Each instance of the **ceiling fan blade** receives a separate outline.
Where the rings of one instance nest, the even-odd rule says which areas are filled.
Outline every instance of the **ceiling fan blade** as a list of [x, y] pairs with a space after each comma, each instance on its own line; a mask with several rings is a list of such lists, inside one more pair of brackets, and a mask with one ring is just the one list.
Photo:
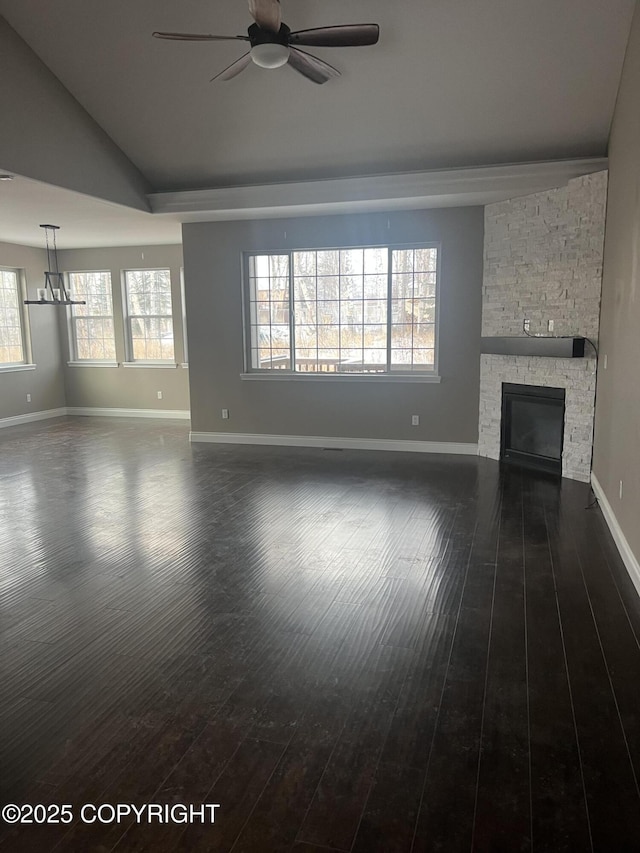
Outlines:
[[227, 81], [232, 79], [243, 71], [251, 62], [251, 55], [250, 50], [222, 71], [213, 77], [210, 81], [221, 80]]
[[288, 62], [293, 68], [317, 84], [321, 84], [326, 83], [329, 79], [340, 76], [340, 72], [335, 68], [317, 57], [292, 47], [290, 50]]
[[248, 36], [222, 36], [207, 34], [179, 33], [171, 32], [153, 32], [153, 37], [161, 39], [187, 41], [209, 41], [238, 40], [249, 41]]
[[250, 13], [258, 25], [261, 29], [277, 33], [280, 29], [282, 21], [281, 18], [281, 9], [279, 0], [249, 0], [249, 7]]
[[292, 32], [289, 37], [289, 44], [294, 45], [300, 45], [322, 47], [335, 47], [366, 46], [376, 44], [379, 38], [379, 24], [352, 24], [310, 29]]

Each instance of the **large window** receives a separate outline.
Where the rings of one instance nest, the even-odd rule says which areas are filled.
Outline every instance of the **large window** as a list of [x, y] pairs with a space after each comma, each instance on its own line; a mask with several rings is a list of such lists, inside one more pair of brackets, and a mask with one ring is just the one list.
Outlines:
[[247, 256], [247, 307], [248, 341], [247, 364], [251, 371], [281, 371], [313, 373], [370, 374], [434, 373], [436, 361], [436, 334], [438, 267], [438, 248], [433, 246], [413, 247], [372, 247], [302, 251], [274, 254], [251, 254]]
[[174, 345], [170, 271], [166, 269], [154, 269], [152, 270], [125, 270], [125, 287], [129, 356], [132, 361], [174, 361]]
[[6, 366], [24, 364], [26, 360], [25, 355], [25, 348], [21, 286], [18, 271], [13, 269], [0, 269], [0, 366]]
[[110, 273], [102, 271], [68, 272], [69, 290], [74, 300], [84, 300], [86, 305], [71, 305], [71, 346], [73, 359], [79, 361], [116, 361], [111, 278]]

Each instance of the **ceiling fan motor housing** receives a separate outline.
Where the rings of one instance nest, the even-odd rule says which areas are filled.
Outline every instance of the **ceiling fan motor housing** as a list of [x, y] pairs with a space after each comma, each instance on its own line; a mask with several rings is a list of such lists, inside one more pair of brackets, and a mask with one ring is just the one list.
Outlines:
[[265, 68], [277, 68], [287, 63], [289, 56], [289, 42], [290, 28], [283, 23], [277, 33], [263, 29], [254, 23], [247, 29], [251, 46], [251, 57], [254, 63]]

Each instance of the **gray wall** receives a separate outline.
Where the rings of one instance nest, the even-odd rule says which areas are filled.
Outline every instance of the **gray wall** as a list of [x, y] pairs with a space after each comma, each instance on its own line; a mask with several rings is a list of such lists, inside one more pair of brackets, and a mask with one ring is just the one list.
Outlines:
[[[483, 210], [479, 207], [380, 214], [219, 223], [196, 223], [183, 225], [192, 418], [193, 431], [463, 442], [476, 443], [479, 384], [479, 359], [483, 249]], [[350, 381], [244, 381], [239, 377], [243, 369], [243, 332], [241, 298], [241, 252], [274, 250], [439, 241], [442, 245], [439, 344], [439, 369], [441, 384], [354, 380]], [[410, 426], [411, 414], [420, 414], [420, 427]], [[230, 409], [230, 420], [221, 420], [222, 407]]]
[[[59, 251], [60, 266], [65, 272], [97, 270], [110, 271], [113, 290], [116, 351], [119, 367], [66, 366], [69, 359], [69, 344], [65, 319], [61, 318], [61, 338], [63, 346], [67, 406], [84, 407], [177, 410], [189, 410], [188, 371], [182, 366], [166, 368], [124, 367], [120, 364], [126, 360], [124, 336], [122, 277], [122, 270], [141, 268], [169, 268], [171, 272], [174, 324], [175, 356], [179, 364], [185, 361], [181, 307], [180, 274], [182, 263], [182, 247], [178, 245], [70, 250]], [[157, 391], [163, 391], [163, 400], [157, 400]]]
[[0, 136], [0, 169], [140, 209], [149, 210], [145, 194], [149, 189], [146, 180], [113, 142], [7, 23], [4, 18], [0, 17], [0, 106], [2, 117]]
[[[35, 370], [21, 371], [0, 371], [0, 419], [65, 407], [64, 381], [61, 365], [59, 331], [56, 312], [60, 310], [50, 306], [28, 306], [27, 311], [28, 322], [27, 331], [31, 344], [33, 361], [37, 365]], [[44, 286], [44, 271], [46, 267], [46, 251], [39, 249], [4, 243], [0, 243], [0, 266], [21, 269], [26, 279], [29, 298], [36, 298], [36, 288]], [[26, 394], [31, 394], [31, 403], [26, 402]]]
[[[640, 8], [636, 8], [611, 133], [609, 153], [609, 191], [605, 243], [600, 340], [601, 355], [598, 374], [594, 452], [594, 470], [636, 559], [640, 560], [640, 399], [640, 110]], [[623, 499], [619, 499], [619, 482], [624, 481]], [[608, 363], [604, 369], [604, 354]]]

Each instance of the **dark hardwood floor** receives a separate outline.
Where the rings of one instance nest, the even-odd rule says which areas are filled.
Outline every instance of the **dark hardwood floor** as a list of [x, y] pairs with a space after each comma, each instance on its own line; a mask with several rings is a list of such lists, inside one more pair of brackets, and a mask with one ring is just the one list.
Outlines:
[[[469, 851], [559, 853], [640, 851], [640, 604], [597, 507], [588, 510], [589, 488], [476, 458], [189, 444], [183, 423], [76, 418], [3, 430], [0, 436], [0, 799], [3, 803], [71, 804], [73, 823], [3, 827], [1, 851], [232, 851], [236, 853], [408, 853]], [[214, 825], [148, 822], [82, 823], [79, 809], [86, 804], [219, 804]]]

